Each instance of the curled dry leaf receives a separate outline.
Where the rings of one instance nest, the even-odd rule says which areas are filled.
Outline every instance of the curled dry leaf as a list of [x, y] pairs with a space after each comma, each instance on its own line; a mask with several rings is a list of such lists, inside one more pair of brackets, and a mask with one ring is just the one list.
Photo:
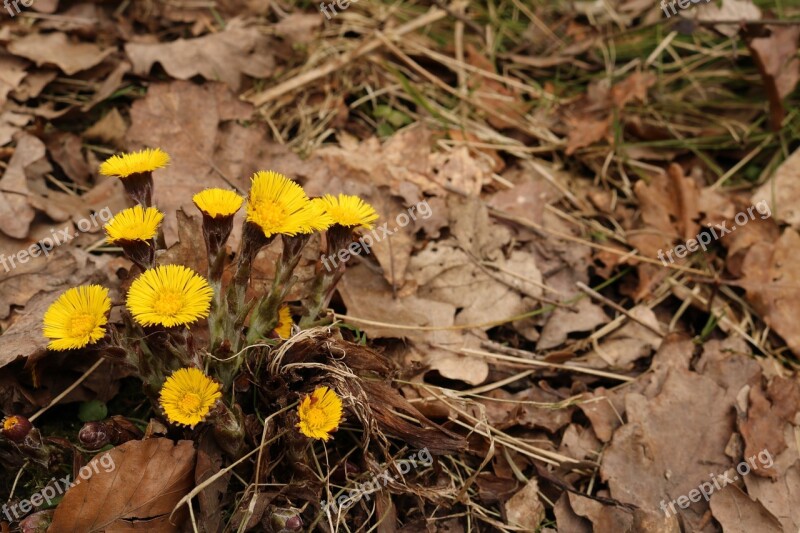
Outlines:
[[104, 460], [106, 464], [113, 462], [114, 468], [108, 470], [99, 464], [100, 456], [95, 457], [90, 463], [98, 467], [94, 474], [69, 489], [54, 513], [51, 531], [83, 533], [106, 531], [139, 530], [157, 533], [179, 531], [178, 512], [173, 517], [174, 522], [170, 524], [170, 515], [177, 502], [190, 491], [194, 484], [195, 452], [193, 441], [180, 441], [176, 444], [168, 439], [156, 438], [140, 441], [130, 441], [106, 452], [110, 458]]
[[169, 75], [180, 80], [187, 80], [198, 75], [212, 81], [223, 81], [234, 90], [239, 90], [244, 74], [257, 78], [266, 78], [271, 75], [274, 67], [274, 61], [269, 49], [269, 40], [256, 29], [243, 27], [239, 24], [228, 24], [225, 31], [210, 34], [194, 39], [179, 39], [173, 42], [152, 44], [126, 43], [125, 50], [133, 65], [134, 73], [141, 75], [147, 75], [154, 63], [160, 63]]
[[98, 65], [107, 57], [114, 52], [114, 48], [101, 49], [97, 44], [74, 42], [63, 33], [59, 32], [51, 33], [33, 33], [12, 41], [7, 48], [14, 55], [28, 59], [34, 62], [39, 66], [47, 64], [53, 64], [57, 66], [67, 75], [72, 75]]

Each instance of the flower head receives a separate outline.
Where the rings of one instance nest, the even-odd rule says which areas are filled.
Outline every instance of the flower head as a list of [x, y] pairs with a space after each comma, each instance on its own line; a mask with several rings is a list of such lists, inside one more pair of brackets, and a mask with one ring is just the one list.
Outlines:
[[148, 241], [154, 238], [157, 234], [159, 225], [165, 216], [158, 209], [150, 207], [144, 208], [140, 205], [135, 206], [121, 211], [115, 215], [109, 223], [104, 226], [107, 234], [107, 243], [115, 243], [119, 241]]
[[116, 176], [123, 179], [135, 174], [150, 172], [163, 167], [167, 165], [170, 161], [169, 155], [160, 149], [157, 148], [153, 149], [146, 149], [135, 152], [118, 155], [114, 155], [101, 164], [100, 169], [100, 174], [107, 176]]
[[98, 285], [89, 285], [69, 289], [62, 294], [46, 311], [43, 318], [43, 335], [51, 340], [48, 345], [48, 349], [57, 350], [79, 349], [94, 343], [104, 336], [108, 313], [111, 307], [107, 289]]
[[328, 194], [320, 198], [315, 199], [314, 202], [323, 207], [325, 212], [331, 217], [334, 224], [338, 224], [347, 227], [364, 227], [370, 230], [373, 226], [372, 222], [379, 218], [373, 207], [357, 196], [341, 194], [337, 196], [339, 197]]
[[315, 389], [311, 395], [307, 395], [301, 402], [298, 408], [298, 414], [300, 421], [297, 425], [301, 432], [308, 437], [326, 441], [330, 438], [330, 434], [337, 429], [342, 419], [342, 402], [335, 392], [324, 385]]
[[213, 292], [207, 281], [190, 269], [180, 265], [166, 265], [147, 270], [132, 283], [127, 298], [127, 306], [137, 323], [144, 326], [161, 325], [167, 327], [189, 324], [208, 315]]
[[283, 175], [273, 171], [259, 171], [252, 178], [252, 184], [247, 203], [247, 221], [257, 224], [268, 238], [277, 234], [282, 234], [291, 236], [301, 233], [309, 233], [326, 228], [326, 220], [320, 218], [320, 211], [312, 207], [311, 203], [302, 188], [297, 184]]
[[234, 191], [218, 188], [210, 188], [194, 195], [193, 201], [200, 211], [204, 214], [213, 218], [227, 217], [235, 214], [240, 208], [243, 202], [243, 198]]
[[197, 368], [183, 368], [176, 371], [165, 381], [160, 394], [160, 403], [169, 421], [176, 424], [186, 425], [192, 427], [203, 421], [216, 401], [221, 395], [219, 384], [214, 381]]
[[279, 319], [278, 324], [275, 329], [275, 331], [281, 339], [288, 339], [291, 335], [293, 322], [290, 310], [288, 305], [283, 305], [279, 310]]
[[2, 422], [2, 428], [0, 428], [0, 434], [1, 434], [10, 440], [17, 443], [22, 442], [31, 430], [32, 429], [32, 425], [28, 418], [20, 415], [12, 415], [4, 418]]

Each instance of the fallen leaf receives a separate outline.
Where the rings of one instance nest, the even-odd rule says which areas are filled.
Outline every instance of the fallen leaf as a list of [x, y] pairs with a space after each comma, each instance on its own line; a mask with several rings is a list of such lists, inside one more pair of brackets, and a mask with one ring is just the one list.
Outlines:
[[35, 98], [41, 93], [44, 88], [58, 76], [58, 69], [37, 69], [29, 72], [20, 85], [9, 94], [13, 99], [20, 102], [24, 102], [30, 99]]
[[584, 298], [573, 304], [574, 311], [570, 309], [561, 307], [556, 308], [549, 317], [542, 331], [536, 347], [541, 350], [550, 349], [561, 345], [567, 340], [569, 333], [590, 331], [598, 326], [607, 323], [609, 319], [602, 307], [595, 304], [588, 298]]
[[746, 290], [746, 297], [766, 323], [779, 335], [784, 339], [789, 347], [796, 355], [800, 355], [800, 331], [796, 326], [796, 318], [800, 310], [800, 244], [800, 236], [794, 229], [786, 228], [779, 240], [773, 243], [760, 242], [751, 247], [742, 264], [743, 279], [739, 282]]
[[243, 74], [256, 78], [268, 78], [272, 74], [275, 64], [271, 51], [270, 40], [255, 28], [243, 26], [238, 19], [227, 24], [224, 31], [210, 34], [194, 39], [178, 39], [172, 42], [152, 44], [140, 43], [129, 43], [125, 45], [125, 50], [133, 65], [133, 73], [147, 76], [154, 63], [160, 63], [169, 75], [180, 80], [186, 80], [199, 75], [210, 81], [223, 81], [235, 91], [240, 89]]
[[124, 138], [128, 128], [127, 124], [117, 108], [113, 108], [90, 127], [81, 134], [86, 139], [101, 142], [119, 148], [123, 146]]
[[322, 27], [323, 21], [322, 17], [317, 13], [300, 13], [297, 12], [289, 14], [270, 27], [276, 34], [288, 40], [291, 45], [301, 44], [305, 44], [310, 42], [317, 38], [317, 32]]
[[100, 457], [96, 456], [90, 463], [97, 465], [97, 471], [91, 476], [69, 489], [56, 509], [51, 527], [53, 531], [89, 533], [93, 532], [138, 529], [154, 532], [179, 531], [178, 513], [173, 517], [174, 523], [170, 523], [170, 514], [179, 500], [193, 488], [196, 452], [192, 441], [180, 441], [176, 444], [169, 439], [157, 438], [140, 441], [136, 440], [127, 442], [105, 453], [111, 459], [105, 459], [105, 463], [112, 462], [115, 468], [108, 470], [99, 466]]
[[633, 526], [634, 517], [632, 512], [619, 508], [603, 504], [599, 502], [570, 492], [568, 496], [570, 506], [576, 515], [587, 518], [592, 524], [594, 531], [599, 531], [630, 532], [634, 531]]
[[752, 476], [744, 477], [750, 499], [754, 499], [758, 502], [773, 516], [777, 518], [781, 524], [784, 531], [800, 531], [800, 507], [796, 504], [800, 496], [800, 465], [796, 461], [785, 472], [777, 482], [767, 478]]
[[774, 220], [791, 225], [795, 230], [800, 230], [800, 147], [792, 153], [777, 169], [772, 177], [754, 193], [751, 200], [753, 205], [758, 205], [763, 202], [769, 208], [769, 212]]
[[[734, 428], [733, 404], [725, 402], [725, 391], [709, 378], [681, 368], [670, 367], [663, 370], [664, 379], [659, 392], [650, 398], [638, 393], [630, 393], [625, 398], [628, 423], [617, 430], [602, 459], [601, 477], [607, 479], [612, 498], [650, 510], [658, 510], [662, 502], [669, 502], [697, 487], [700, 483], [708, 480], [708, 472], [723, 472], [732, 465], [725, 453], [726, 447]], [[699, 524], [708, 506], [707, 502], [701, 501], [684, 510], [677, 509], [694, 528]], [[682, 351], [691, 350], [691, 343], [672, 343]], [[705, 409], [697, 410], [696, 405], [703, 405]]]
[[[697, 6], [692, 10], [685, 9], [678, 11], [682, 17], [693, 18], [703, 21], [728, 21], [732, 20], [751, 21], [761, 20], [761, 10], [754, 4], [752, 0], [723, 0], [720, 2], [705, 3]], [[729, 37], [733, 37], [737, 34], [739, 30], [737, 26], [725, 24], [721, 24], [713, 27], [719, 32]]]
[[53, 32], [51, 33], [32, 33], [11, 42], [8, 47], [9, 52], [17, 56], [26, 58], [34, 62], [39, 66], [50, 64], [57, 65], [66, 75], [71, 75], [98, 65], [107, 57], [114, 52], [114, 48], [103, 49], [95, 44], [71, 41], [63, 32]]
[[614, 85], [610, 91], [610, 98], [613, 103], [618, 109], [622, 109], [629, 103], [635, 101], [646, 102], [647, 93], [648, 89], [656, 83], [657, 77], [652, 73], [645, 73], [636, 71], [621, 82]]
[[570, 493], [565, 491], [561, 495], [553, 508], [554, 513], [558, 527], [563, 531], [568, 531], [571, 533], [592, 533], [593, 529], [591, 521], [577, 514], [572, 508], [570, 502]]
[[760, 503], [752, 500], [738, 486], [731, 486], [712, 494], [710, 505], [714, 517], [722, 526], [724, 533], [748, 533], [755, 531], [766, 533], [780, 533], [787, 530], [782, 529], [780, 522]]
[[[659, 346], [662, 337], [649, 328], [634, 320], [628, 319], [625, 325], [606, 336], [598, 343], [596, 348], [582, 357], [587, 365], [597, 368], [608, 368], [614, 371], [632, 371], [634, 361], [651, 354]], [[656, 330], [660, 331], [661, 327], [654, 312], [646, 306], [639, 305], [630, 309], [629, 313]]]
[[19, 87], [21, 83], [27, 74], [27, 62], [12, 56], [0, 56], [0, 109], [4, 106], [6, 102], [8, 94]]
[[30, 204], [27, 172], [28, 168], [40, 162], [46, 164], [45, 156], [46, 152], [45, 145], [37, 138], [30, 135], [25, 135], [18, 141], [17, 146], [7, 168], [0, 181], [0, 231], [11, 237], [19, 239], [26, 237], [35, 213]]
[[579, 149], [592, 145], [604, 139], [609, 139], [611, 122], [610, 117], [602, 118], [598, 119], [585, 116], [569, 117], [566, 122], [569, 130], [566, 150], [565, 151], [566, 155], [572, 155]]
[[[779, 377], [772, 378], [765, 392], [759, 384], [750, 388], [749, 395], [749, 404], [746, 414], [738, 420], [739, 428], [745, 443], [744, 457], [754, 457], [766, 449], [771, 456], [777, 456], [787, 448], [787, 444], [783, 438], [785, 426], [793, 421], [796, 415], [800, 410], [800, 388], [795, 381]], [[779, 472], [774, 468], [765, 467], [752, 470], [752, 474], [763, 477], [778, 478]]]
[[[420, 285], [417, 293], [420, 297], [450, 304], [459, 309], [455, 323], [463, 325], [480, 324], [489, 324], [496, 320], [516, 316], [528, 310], [535, 302], [525, 301], [525, 294], [537, 297], [541, 295], [541, 274], [530, 256], [522, 252], [514, 252], [508, 260], [501, 259], [484, 263], [488, 268], [482, 268], [452, 239], [431, 244], [412, 258], [409, 267], [409, 275]], [[490, 324], [481, 329], [489, 329]]]
[[525, 530], [531, 531], [535, 531], [539, 526], [545, 517], [545, 509], [539, 497], [539, 488], [537, 478], [531, 477], [523, 488], [513, 496], [505, 502], [504, 507], [507, 523], [511, 526], [521, 527]]
[[800, 77], [800, 58], [797, 57], [798, 45], [800, 38], [800, 27], [794, 26], [765, 26], [770, 32], [770, 36], [750, 39], [746, 41], [749, 49], [763, 80], [770, 106], [770, 123], [774, 131], [780, 131], [785, 114], [783, 99], [793, 92]]
[[4, 146], [12, 141], [16, 133], [20, 132], [22, 127], [26, 126], [33, 118], [31, 115], [12, 111], [4, 111], [0, 116], [0, 146]]
[[82, 143], [79, 137], [73, 133], [65, 132], [55, 132], [45, 138], [48, 152], [54, 161], [60, 166], [62, 171], [74, 182], [80, 184], [87, 184], [92, 176], [92, 172], [87, 163], [82, 151]]

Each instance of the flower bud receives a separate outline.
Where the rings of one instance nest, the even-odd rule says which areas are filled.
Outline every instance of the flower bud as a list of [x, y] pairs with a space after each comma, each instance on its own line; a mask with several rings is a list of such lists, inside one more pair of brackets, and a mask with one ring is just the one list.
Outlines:
[[22, 520], [19, 524], [20, 531], [23, 533], [45, 533], [51, 525], [52, 520], [55, 510], [42, 510], [34, 513]]
[[269, 521], [270, 531], [277, 533], [288, 533], [301, 530], [303, 526], [303, 522], [300, 514], [300, 510], [296, 508], [285, 508], [271, 507], [269, 511]]
[[1, 434], [13, 442], [18, 443], [22, 442], [32, 429], [32, 424], [27, 418], [21, 415], [14, 415], [3, 418]]
[[99, 421], [86, 422], [78, 434], [78, 439], [84, 447], [90, 450], [98, 450], [111, 443], [114, 439], [115, 428]]
[[109, 419], [102, 421], [87, 422], [80, 430], [78, 436], [79, 440], [83, 446], [90, 450], [98, 450], [107, 445], [112, 445], [116, 446], [132, 440], [137, 440], [142, 438], [144, 434], [138, 427], [128, 420], [121, 416], [115, 415]]

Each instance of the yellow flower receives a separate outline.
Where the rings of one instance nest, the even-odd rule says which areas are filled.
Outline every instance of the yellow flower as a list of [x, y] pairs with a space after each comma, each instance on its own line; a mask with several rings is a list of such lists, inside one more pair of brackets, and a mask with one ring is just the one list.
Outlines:
[[314, 201], [324, 208], [325, 212], [331, 217], [334, 224], [338, 224], [347, 227], [353, 227], [360, 226], [371, 230], [373, 226], [372, 222], [379, 218], [373, 207], [357, 196], [341, 194], [337, 197], [329, 194], [314, 200]]
[[293, 236], [299, 233], [309, 233], [326, 228], [326, 221], [318, 209], [314, 208], [302, 188], [297, 184], [283, 175], [273, 171], [259, 171], [252, 178], [252, 184], [247, 203], [247, 221], [254, 223], [260, 227], [267, 238], [277, 234], [282, 234]]
[[82, 348], [96, 342], [104, 336], [108, 313], [111, 307], [107, 289], [98, 285], [88, 285], [70, 289], [64, 292], [46, 311], [43, 318], [43, 335], [51, 340], [47, 347], [52, 350], [65, 350]]
[[127, 306], [137, 323], [144, 326], [161, 325], [167, 327], [189, 324], [208, 315], [213, 292], [206, 279], [200, 276], [190, 269], [180, 265], [167, 265], [147, 270], [133, 282], [128, 293]]
[[140, 151], [118, 155], [114, 155], [101, 164], [100, 169], [100, 174], [107, 176], [116, 176], [123, 179], [134, 174], [138, 174], [152, 171], [166, 166], [170, 161], [169, 155], [160, 149], [145, 149]]
[[283, 305], [279, 311], [279, 321], [275, 331], [281, 339], [288, 339], [291, 335], [293, 322], [290, 310], [287, 305]]
[[220, 386], [200, 370], [196, 368], [183, 368], [176, 371], [165, 381], [160, 394], [160, 403], [169, 421], [176, 424], [186, 425], [192, 427], [203, 421], [217, 399], [221, 397]]
[[234, 191], [218, 188], [210, 188], [194, 195], [193, 201], [200, 211], [213, 218], [232, 216], [239, 210], [243, 202], [243, 198]]
[[310, 438], [328, 440], [332, 432], [338, 428], [342, 418], [342, 402], [335, 392], [327, 387], [323, 386], [317, 388], [311, 395], [307, 395], [301, 402], [298, 408], [298, 414], [300, 421], [297, 426], [303, 434]]
[[104, 226], [107, 234], [107, 243], [115, 243], [122, 240], [135, 241], [137, 240], [146, 241], [153, 239], [157, 234], [159, 225], [165, 216], [158, 209], [150, 207], [144, 208], [140, 205], [135, 206], [124, 210], [117, 213], [109, 223]]

